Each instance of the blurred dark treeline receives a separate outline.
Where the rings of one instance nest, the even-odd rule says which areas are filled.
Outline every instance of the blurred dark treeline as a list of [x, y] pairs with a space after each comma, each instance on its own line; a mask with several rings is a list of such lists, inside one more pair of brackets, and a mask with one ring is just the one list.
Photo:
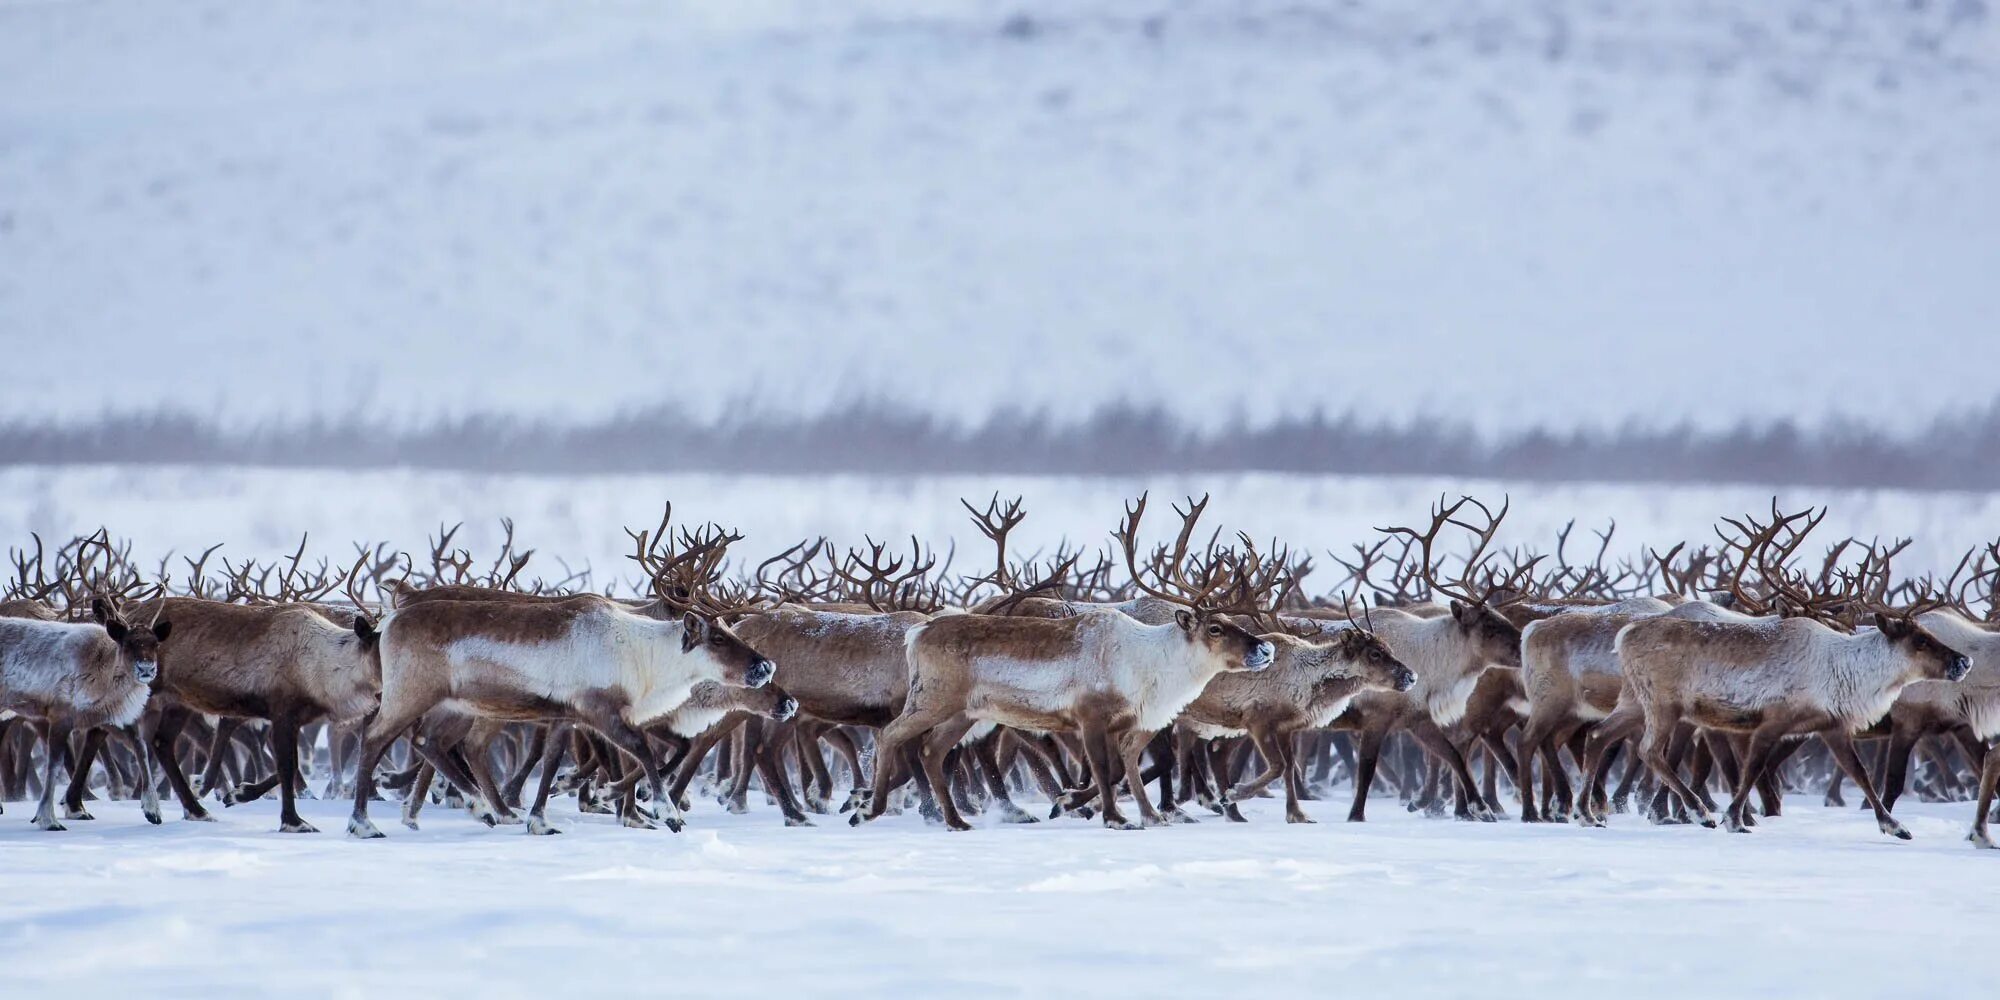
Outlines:
[[108, 416], [83, 424], [0, 423], [0, 464], [226, 464], [283, 467], [362, 468], [406, 467], [497, 472], [564, 473], [640, 472], [937, 473], [1108, 475], [1231, 471], [1443, 475], [1549, 481], [1696, 482], [1982, 490], [2000, 488], [2000, 405], [1939, 419], [1912, 433], [1889, 432], [1849, 421], [1807, 426], [1788, 421], [1747, 423], [1722, 431], [1633, 425], [1597, 430], [1482, 433], [1473, 425], [1433, 420], [1393, 423], [1319, 414], [1269, 423], [1198, 431], [1158, 409], [1110, 406], [1081, 421], [1058, 421], [1033, 413], [1007, 412], [967, 426], [888, 404], [860, 402], [817, 416], [750, 415], [703, 421], [664, 407], [586, 424], [563, 424], [481, 415], [411, 427], [357, 417], [235, 429], [179, 413]]

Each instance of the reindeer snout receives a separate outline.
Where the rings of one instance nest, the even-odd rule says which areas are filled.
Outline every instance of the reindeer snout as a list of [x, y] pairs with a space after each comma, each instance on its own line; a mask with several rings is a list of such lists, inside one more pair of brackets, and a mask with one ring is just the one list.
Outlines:
[[796, 700], [788, 696], [781, 699], [778, 703], [773, 717], [779, 721], [788, 720], [797, 714], [798, 704]]
[[1245, 658], [1246, 668], [1252, 671], [1262, 670], [1270, 664], [1275, 654], [1275, 648], [1272, 643], [1265, 641], [1258, 644]]
[[1399, 692], [1404, 692], [1410, 690], [1416, 682], [1416, 676], [1408, 667], [1400, 667], [1394, 677], [1394, 689]]
[[145, 684], [151, 684], [156, 678], [158, 674], [157, 661], [141, 661], [135, 663], [134, 670], [135, 676], [138, 681]]
[[746, 672], [746, 686], [753, 688], [761, 687], [770, 682], [776, 674], [776, 664], [767, 659], [758, 659]]
[[1945, 674], [1947, 680], [1955, 682], [1963, 679], [1970, 670], [1970, 662], [1968, 658], [1962, 655], [1954, 654], [1947, 662]]

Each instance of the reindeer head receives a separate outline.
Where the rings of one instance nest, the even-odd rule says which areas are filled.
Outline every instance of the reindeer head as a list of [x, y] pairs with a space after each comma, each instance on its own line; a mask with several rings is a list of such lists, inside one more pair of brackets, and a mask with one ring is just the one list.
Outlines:
[[778, 721], [789, 720], [797, 714], [798, 702], [775, 684], [767, 684], [759, 688], [733, 688], [735, 708], [756, 713], [762, 717]]
[[682, 653], [705, 657], [716, 667], [721, 681], [730, 686], [756, 688], [768, 684], [776, 674], [776, 664], [755, 650], [718, 619], [710, 618], [689, 611], [683, 614]]
[[[1195, 579], [1190, 579], [1188, 548], [1209, 498], [1196, 501], [1189, 497], [1187, 510], [1176, 508], [1183, 525], [1171, 550], [1162, 549], [1153, 560], [1152, 583], [1138, 565], [1136, 535], [1148, 501], [1144, 494], [1134, 503], [1127, 505], [1126, 517], [1114, 534], [1122, 549], [1134, 584], [1143, 593], [1178, 606], [1173, 619], [1187, 642], [1199, 644], [1225, 672], [1255, 672], [1268, 668], [1276, 655], [1274, 645], [1229, 618], [1230, 614], [1244, 614], [1254, 619], [1264, 617], [1260, 603], [1279, 582], [1276, 576], [1257, 582], [1259, 564], [1252, 554], [1240, 560], [1222, 559], [1212, 550]], [[1219, 609], [1213, 601], [1228, 588], [1234, 590], [1235, 606]]]
[[130, 669], [135, 680], [142, 685], [150, 685], [157, 679], [160, 648], [172, 632], [171, 621], [157, 621], [149, 628], [131, 628], [103, 599], [94, 599], [92, 605], [93, 615], [119, 649], [120, 663]]
[[1340, 660], [1359, 668], [1362, 680], [1369, 687], [1394, 690], [1400, 692], [1409, 690], [1416, 682], [1416, 675], [1394, 655], [1383, 641], [1371, 632], [1357, 626], [1339, 630], [1336, 637]]
[[1521, 629], [1485, 603], [1471, 604], [1452, 599], [1449, 605], [1451, 618], [1456, 623], [1470, 645], [1478, 651], [1481, 665], [1497, 665], [1505, 667], [1521, 667]]
[[1892, 645], [1899, 648], [1917, 664], [1923, 680], [1941, 680], [1955, 682], [1963, 680], [1972, 665], [1966, 656], [1946, 645], [1911, 616], [1890, 616], [1877, 611], [1874, 616], [1876, 627]]
[[1175, 621], [1187, 641], [1200, 644], [1213, 657], [1221, 662], [1225, 672], [1256, 672], [1268, 669], [1276, 653], [1273, 644], [1218, 613], [1196, 610], [1182, 609], [1175, 612]]

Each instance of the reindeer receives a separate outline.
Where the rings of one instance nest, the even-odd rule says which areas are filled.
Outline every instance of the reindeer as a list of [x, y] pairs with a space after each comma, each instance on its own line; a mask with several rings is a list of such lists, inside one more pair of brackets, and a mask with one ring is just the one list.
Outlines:
[[0, 708], [38, 721], [47, 753], [41, 800], [33, 822], [40, 829], [53, 832], [65, 829], [54, 815], [57, 770], [72, 731], [79, 727], [113, 726], [125, 733], [138, 749], [142, 768], [142, 810], [150, 823], [161, 823], [152, 777], [152, 766], [136, 727], [159, 669], [161, 647], [173, 632], [173, 621], [156, 617], [148, 628], [132, 628], [101, 599], [91, 605], [96, 623], [67, 623], [18, 618], [0, 619]]
[[[1442, 608], [1379, 609], [1372, 613], [1372, 630], [1415, 675], [1416, 683], [1403, 692], [1371, 692], [1359, 695], [1332, 727], [1360, 732], [1354, 800], [1348, 818], [1350, 822], [1364, 822], [1366, 801], [1386, 738], [1394, 731], [1407, 728], [1415, 740], [1449, 767], [1458, 782], [1458, 817], [1490, 820], [1462, 755], [1442, 730], [1460, 721], [1481, 676], [1491, 666], [1520, 667], [1520, 629], [1488, 604], [1495, 593], [1515, 589], [1514, 581], [1492, 581], [1476, 596], [1472, 582], [1484, 572], [1487, 549], [1507, 511], [1505, 505], [1497, 515], [1468, 496], [1452, 504], [1433, 507], [1431, 525], [1423, 532], [1407, 527], [1383, 528], [1384, 533], [1409, 537], [1418, 551], [1418, 572], [1432, 591], [1448, 598]], [[1440, 532], [1450, 524], [1474, 531], [1475, 543], [1455, 586], [1438, 580], [1439, 566], [1431, 548]], [[1479, 507], [1487, 519], [1484, 528], [1457, 519], [1467, 504]], [[1323, 619], [1346, 615], [1344, 609], [1309, 609], [1298, 614]]]
[[1148, 584], [1138, 567], [1134, 544], [1147, 501], [1142, 495], [1116, 533], [1135, 584], [1149, 595], [1181, 605], [1172, 623], [1149, 626], [1114, 610], [1086, 609], [1065, 620], [970, 615], [944, 617], [911, 629], [908, 640], [910, 691], [905, 708], [879, 737], [873, 797], [868, 809], [849, 818], [855, 826], [884, 812], [892, 763], [905, 744], [922, 739], [922, 762], [949, 829], [970, 829], [944, 788], [943, 755], [977, 723], [990, 722], [1023, 730], [1079, 731], [1106, 827], [1138, 829], [1119, 811], [1112, 755], [1115, 747], [1143, 816], [1154, 824], [1162, 821], [1140, 786], [1139, 757], [1154, 733], [1168, 725], [1218, 673], [1267, 669], [1275, 652], [1274, 645], [1237, 624], [1210, 603], [1228, 581], [1218, 574], [1194, 583], [1179, 570], [1206, 500], [1190, 503], [1172, 558], [1173, 570]]
[[[1318, 642], [1304, 636], [1281, 632], [1264, 636], [1276, 650], [1269, 670], [1253, 673], [1225, 673], [1217, 677], [1183, 710], [1179, 726], [1196, 739], [1205, 740], [1249, 736], [1266, 762], [1266, 770], [1246, 784], [1222, 795], [1220, 804], [1228, 811], [1230, 803], [1256, 794], [1282, 775], [1285, 781], [1287, 823], [1312, 823], [1300, 806], [1301, 782], [1293, 755], [1296, 734], [1326, 725], [1345, 711], [1350, 701], [1362, 691], [1406, 691], [1417, 682], [1415, 674], [1398, 660], [1385, 643], [1363, 627], [1350, 623], [1348, 627], [1325, 629], [1330, 641]], [[1300, 622], [1301, 630], [1315, 637], [1322, 633], [1317, 623]]]
[[[1788, 569], [1785, 562], [1818, 520], [1809, 512], [1781, 515], [1774, 499], [1770, 526], [1725, 518], [1748, 540], [1728, 585], [1732, 596], [1755, 614], [1777, 613], [1777, 621], [1702, 621], [1668, 615], [1636, 621], [1620, 631], [1615, 642], [1629, 696], [1644, 715], [1642, 754], [1658, 780], [1707, 826], [1718, 826], [1716, 816], [1679, 774], [1667, 747], [1683, 720], [1703, 729], [1749, 736], [1725, 816], [1730, 830], [1748, 830], [1748, 796], [1779, 753], [1781, 742], [1817, 733], [1849, 777], [1862, 787], [1882, 831], [1901, 840], [1910, 833], [1888, 813], [1854, 749], [1851, 736], [1882, 718], [1908, 684], [1928, 680], [1959, 681], [1971, 667], [1967, 656], [1940, 640], [1915, 617], [1943, 602], [1920, 604], [1897, 615], [1876, 605], [1873, 630], [1851, 630], [1828, 613], [1832, 608], [1872, 602], [1850, 590], [1829, 596], [1813, 593], [1810, 580]], [[1740, 584], [1746, 564], [1754, 559], [1771, 597], [1767, 600], [1749, 594]], [[1790, 529], [1792, 537], [1778, 545], [1779, 532]]]
[[[382, 653], [382, 708], [365, 730], [350, 835], [368, 840], [383, 836], [366, 815], [375, 765], [387, 748], [427, 712], [448, 702], [479, 717], [528, 722], [572, 721], [588, 726], [637, 759], [645, 772], [654, 802], [671, 804], [641, 728], [685, 703], [697, 683], [707, 680], [754, 688], [771, 682], [777, 666], [723, 624], [723, 609], [707, 604], [707, 595], [695, 591], [685, 596], [701, 604], [666, 622], [603, 597], [583, 596], [551, 601], [435, 600], [400, 606], [385, 625]], [[685, 569], [718, 564], [728, 541], [712, 538], [681, 554], [673, 565]], [[454, 784], [471, 792], [475, 783], [445, 756], [431, 751], [425, 757]], [[671, 815], [667, 827], [679, 830], [681, 818]], [[627, 817], [638, 826], [651, 821]]]
[[317, 832], [296, 811], [300, 727], [317, 719], [350, 720], [367, 715], [376, 708], [381, 679], [377, 631], [367, 614], [356, 613], [350, 626], [339, 625], [314, 608], [300, 604], [248, 606], [195, 598], [163, 597], [139, 606], [135, 611], [175, 621], [179, 636], [163, 666], [160, 682], [162, 714], [152, 742], [189, 820], [209, 819], [173, 755], [174, 741], [194, 713], [269, 721], [277, 772], [265, 783], [236, 791], [236, 800], [259, 797], [274, 783], [281, 795], [280, 830], [291, 833]]

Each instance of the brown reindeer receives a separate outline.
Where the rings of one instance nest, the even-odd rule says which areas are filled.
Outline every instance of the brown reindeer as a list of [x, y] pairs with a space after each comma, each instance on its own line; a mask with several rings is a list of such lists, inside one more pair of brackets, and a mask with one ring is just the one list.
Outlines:
[[[1287, 823], [1312, 823], [1300, 806], [1301, 782], [1293, 752], [1297, 733], [1324, 726], [1341, 714], [1356, 695], [1365, 690], [1406, 692], [1416, 681], [1415, 674], [1402, 664], [1379, 638], [1359, 627], [1328, 629], [1326, 642], [1283, 633], [1265, 635], [1276, 651], [1270, 669], [1254, 673], [1225, 673], [1212, 680], [1197, 698], [1184, 709], [1178, 724], [1201, 741], [1248, 735], [1266, 761], [1266, 771], [1222, 797], [1222, 806], [1256, 794], [1280, 777], [1285, 781]], [[1309, 634], [1318, 632], [1309, 625], [1305, 629]]]

